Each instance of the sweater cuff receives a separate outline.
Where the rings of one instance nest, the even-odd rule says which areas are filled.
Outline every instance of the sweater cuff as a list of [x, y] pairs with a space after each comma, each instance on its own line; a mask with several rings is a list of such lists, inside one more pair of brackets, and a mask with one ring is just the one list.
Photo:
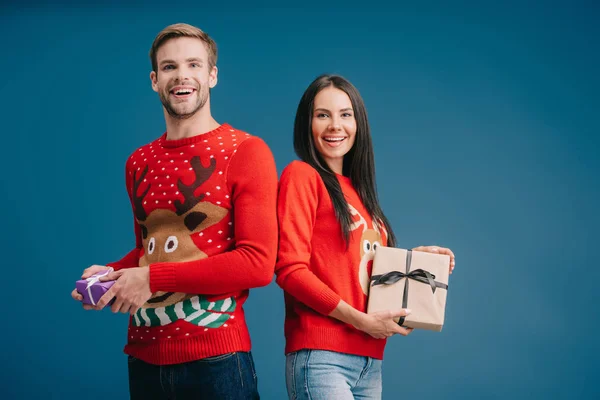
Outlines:
[[106, 263], [105, 266], [108, 267], [113, 268], [114, 271], [117, 271], [121, 269], [124, 269], [125, 267], [117, 262], [112, 262], [110, 263]]
[[339, 303], [341, 299], [339, 295], [329, 288], [327, 288], [321, 292], [319, 296], [320, 300], [319, 305], [319, 309], [316, 309], [316, 311], [328, 316], [335, 309]]
[[175, 264], [171, 263], [157, 263], [149, 265], [149, 272], [150, 290], [153, 294], [159, 291], [170, 292], [174, 292], [176, 284], [175, 275]]
[[139, 258], [140, 248], [135, 248], [118, 261], [112, 262], [105, 264], [106, 266], [111, 267], [116, 271], [121, 269], [138, 267], [139, 262]]

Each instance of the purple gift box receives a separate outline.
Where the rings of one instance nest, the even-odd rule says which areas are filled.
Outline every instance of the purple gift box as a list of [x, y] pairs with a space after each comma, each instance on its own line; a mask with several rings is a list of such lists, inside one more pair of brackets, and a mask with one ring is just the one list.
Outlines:
[[[82, 304], [95, 305], [100, 299], [116, 281], [110, 281], [100, 282], [99, 277], [107, 275], [114, 270], [111, 268], [107, 270], [97, 273], [86, 279], [76, 281], [76, 289], [83, 297]], [[114, 297], [107, 305], [111, 305], [115, 300]]]

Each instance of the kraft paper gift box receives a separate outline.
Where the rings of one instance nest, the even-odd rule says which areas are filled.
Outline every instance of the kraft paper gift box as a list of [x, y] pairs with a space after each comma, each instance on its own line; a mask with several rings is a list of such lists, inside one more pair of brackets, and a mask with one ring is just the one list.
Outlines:
[[[114, 270], [110, 267], [108, 270], [97, 273], [86, 279], [76, 281], [76, 289], [83, 297], [82, 303], [95, 306], [100, 299], [116, 281], [107, 281], [103, 282], [99, 281], [100, 277], [107, 275]], [[114, 302], [114, 298], [107, 304], [110, 305]]]
[[445, 255], [380, 246], [375, 251], [369, 291], [367, 314], [385, 310], [404, 308], [410, 308], [412, 313], [406, 317], [402, 317], [395, 319], [399, 324], [406, 327], [436, 331], [441, 331], [443, 326], [448, 285], [450, 256]]

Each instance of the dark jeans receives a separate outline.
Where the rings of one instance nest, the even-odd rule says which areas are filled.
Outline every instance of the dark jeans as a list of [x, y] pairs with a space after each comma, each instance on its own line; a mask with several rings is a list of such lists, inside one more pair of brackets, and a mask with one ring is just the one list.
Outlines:
[[129, 382], [131, 400], [167, 399], [172, 400], [202, 399], [219, 400], [258, 400], [257, 379], [253, 359], [250, 352], [235, 352], [186, 363], [162, 366], [152, 365], [130, 356], [128, 358]]

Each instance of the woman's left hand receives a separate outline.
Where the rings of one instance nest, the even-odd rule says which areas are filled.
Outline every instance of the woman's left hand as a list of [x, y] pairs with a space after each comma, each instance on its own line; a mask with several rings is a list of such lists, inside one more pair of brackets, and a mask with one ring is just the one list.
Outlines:
[[449, 274], [452, 274], [453, 270], [455, 266], [455, 258], [454, 254], [450, 249], [437, 246], [420, 246], [412, 249], [413, 251], [417, 251], [426, 252], [437, 254], [445, 254], [450, 256]]

